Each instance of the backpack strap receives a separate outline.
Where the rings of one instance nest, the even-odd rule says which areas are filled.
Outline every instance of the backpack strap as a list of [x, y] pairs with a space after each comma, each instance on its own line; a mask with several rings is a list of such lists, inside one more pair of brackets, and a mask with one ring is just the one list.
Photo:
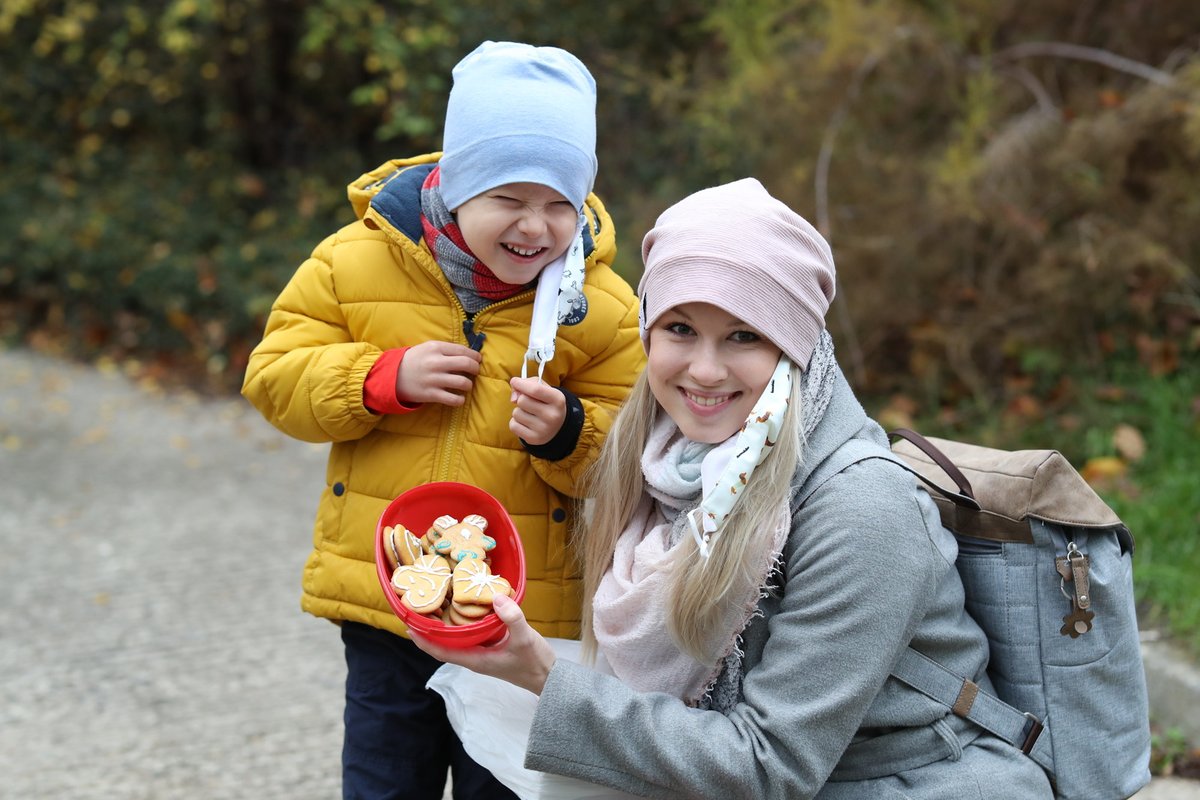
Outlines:
[[1032, 758], [1045, 769], [1053, 771], [1053, 760], [1046, 740], [1042, 740], [1043, 725], [1034, 715], [1020, 711], [913, 648], [908, 647], [890, 673], [898, 680], [948, 708], [956, 715], [964, 718], [1010, 744]]
[[955, 505], [970, 508], [976, 511], [981, 510], [972, 486], [967, 478], [955, 464], [922, 435], [907, 428], [897, 428], [888, 432], [889, 438], [898, 437], [908, 441], [928, 456], [955, 484], [959, 490], [957, 494], [943, 488], [902, 461], [903, 466], [918, 478], [929, 488], [947, 499]]
[[[1053, 771], [1053, 760], [1047, 737], [1040, 736], [1045, 727], [1037, 718], [1008, 704], [910, 646], [906, 648], [890, 674], [899, 681], [946, 707], [953, 713], [968, 720], [1027, 754], [1045, 769]], [[793, 495], [792, 509], [801, 508], [828, 480], [852, 465], [873, 458], [879, 458], [896, 464], [957, 504], [978, 507], [967, 479], [946, 459], [953, 472], [947, 470], [959, 488], [958, 495], [940, 488], [925, 479], [898, 457], [866, 440], [852, 438], [816, 468]], [[913, 432], [913, 438], [924, 439]]]

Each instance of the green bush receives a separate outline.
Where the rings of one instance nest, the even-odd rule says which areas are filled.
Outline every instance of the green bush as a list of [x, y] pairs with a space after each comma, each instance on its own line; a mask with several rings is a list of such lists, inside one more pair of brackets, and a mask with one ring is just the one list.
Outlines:
[[27, 143], [18, 153], [12, 141], [1, 146], [22, 166], [9, 171], [5, 180], [15, 189], [0, 194], [0, 298], [10, 320], [4, 334], [10, 339], [34, 330], [54, 339], [65, 351], [81, 357], [158, 358], [169, 361], [180, 371], [182, 380], [224, 390], [238, 386], [247, 353], [260, 336], [267, 310], [285, 281], [319, 240], [353, 218], [343, 191], [323, 179], [295, 169], [264, 178], [205, 150], [174, 154], [141, 147], [127, 152], [103, 151], [88, 159], [57, 159]]

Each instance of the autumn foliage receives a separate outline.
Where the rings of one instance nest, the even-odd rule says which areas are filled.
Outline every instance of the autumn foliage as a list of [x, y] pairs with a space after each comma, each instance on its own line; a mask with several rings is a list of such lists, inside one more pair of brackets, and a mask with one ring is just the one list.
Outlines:
[[138, 359], [152, 369], [221, 391], [235, 388], [274, 294], [317, 240], [350, 218], [343, 185], [386, 158], [437, 149], [451, 65], [483, 38], [507, 38], [568, 46], [590, 64], [599, 82], [600, 179], [597, 187], [620, 223], [620, 270], [636, 281], [639, 237], [664, 207], [690, 190], [752, 174], [821, 227], [833, 244], [841, 285], [830, 320], [842, 361], [855, 384], [900, 415], [970, 407], [1036, 417], [1071, 394], [1072, 373], [1104, 374], [1113, 361], [1137, 363], [1152, 374], [1169, 375], [1200, 359], [1200, 6], [1185, 0], [1027, 3], [933, 0], [718, 0], [706, 3], [616, 0], [548, 12], [542, 3], [310, 2], [258, 0], [161, 0], [155, 3], [21, 0], [0, 6], [0, 160], [0, 336], [80, 355]]

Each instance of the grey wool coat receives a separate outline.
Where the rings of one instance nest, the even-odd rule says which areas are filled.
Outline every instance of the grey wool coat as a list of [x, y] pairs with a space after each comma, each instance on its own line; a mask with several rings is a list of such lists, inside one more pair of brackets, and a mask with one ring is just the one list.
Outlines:
[[[783, 553], [782, 574], [743, 633], [744, 662], [740, 700], [728, 714], [691, 708], [668, 694], [635, 692], [615, 678], [562, 659], [553, 667], [538, 704], [526, 752], [525, 767], [581, 779], [649, 798], [767, 798], [771, 800], [878, 798], [1050, 798], [1048, 781], [1036, 763], [888, 675], [893, 664], [908, 645], [986, 687], [987, 641], [963, 608], [963, 587], [954, 566], [956, 542], [940, 523], [935, 505], [906, 470], [889, 460], [886, 434], [866, 414], [840, 372], [828, 410], [806, 445], [794, 482], [797, 492], [792, 529]], [[885, 456], [834, 468], [837, 452], [853, 439], [870, 441]]]

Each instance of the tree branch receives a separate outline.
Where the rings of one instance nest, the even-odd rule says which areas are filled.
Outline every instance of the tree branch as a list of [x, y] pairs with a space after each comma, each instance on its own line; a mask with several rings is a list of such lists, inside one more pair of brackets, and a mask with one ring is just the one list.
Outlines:
[[1175, 79], [1171, 74], [1150, 66], [1102, 49], [1060, 42], [1025, 42], [1005, 49], [996, 53], [992, 58], [997, 61], [1012, 60], [1033, 57], [1046, 56], [1072, 59], [1097, 63], [1112, 69], [1130, 74], [1160, 85], [1169, 86], [1174, 85]]

